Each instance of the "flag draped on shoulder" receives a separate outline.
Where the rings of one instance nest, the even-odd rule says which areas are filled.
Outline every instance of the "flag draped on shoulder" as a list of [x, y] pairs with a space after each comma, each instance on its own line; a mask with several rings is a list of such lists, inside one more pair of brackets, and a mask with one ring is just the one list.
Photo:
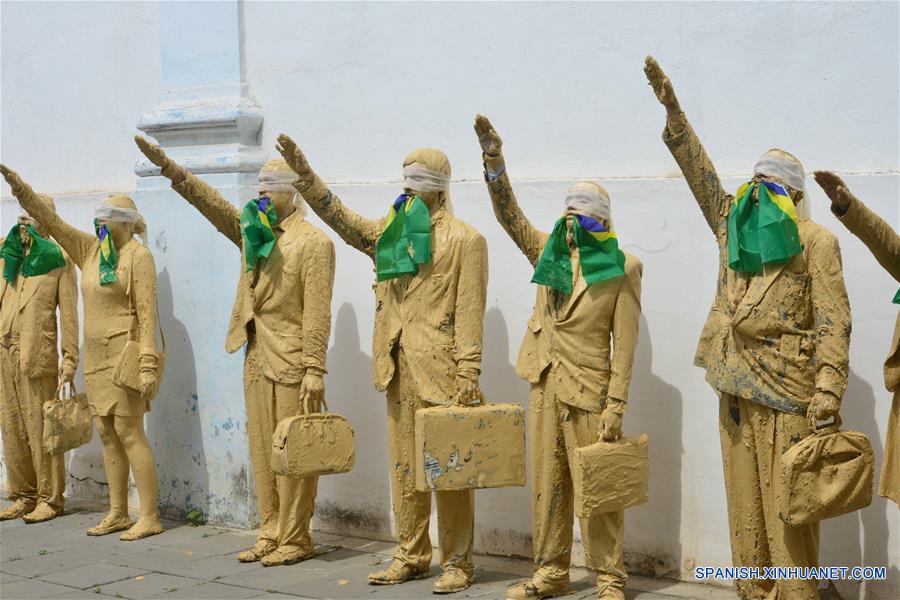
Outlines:
[[31, 240], [30, 247], [26, 255], [19, 230], [20, 226], [16, 224], [10, 231], [0, 250], [0, 254], [4, 260], [3, 276], [10, 284], [14, 283], [17, 276], [20, 272], [24, 277], [39, 276], [66, 265], [62, 251], [56, 243], [40, 236], [37, 231], [32, 225], [28, 225], [26, 230]]
[[379, 282], [399, 277], [406, 274], [417, 274], [419, 264], [428, 264], [431, 260], [431, 220], [428, 208], [419, 196], [402, 194], [391, 205], [386, 220], [384, 229], [377, 242], [376, 249], [376, 275]]
[[783, 263], [803, 250], [799, 238], [798, 218], [795, 206], [784, 187], [774, 182], [764, 181], [759, 183], [747, 182], [738, 189], [730, 211], [728, 222], [728, 266], [736, 272], [761, 273], [765, 265]]

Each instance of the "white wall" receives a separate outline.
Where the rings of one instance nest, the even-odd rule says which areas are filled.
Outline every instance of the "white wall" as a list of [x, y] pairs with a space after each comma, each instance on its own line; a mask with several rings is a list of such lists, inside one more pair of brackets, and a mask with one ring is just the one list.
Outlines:
[[[261, 146], [271, 154], [277, 133], [290, 133], [345, 202], [368, 217], [382, 215], [397, 191], [402, 159], [413, 148], [429, 144], [446, 150], [454, 167], [453, 199], [457, 214], [487, 236], [491, 260], [482, 385], [491, 400], [527, 403], [527, 388], [512, 367], [533, 300], [529, 267], [495, 221], [481, 176], [480, 152], [470, 124], [476, 111], [490, 115], [504, 139], [508, 164], [521, 204], [535, 224], [548, 229], [559, 214], [564, 191], [573, 178], [599, 177], [612, 195], [620, 241], [644, 262], [644, 314], [625, 432], [651, 435], [651, 503], [628, 511], [625, 542], [632, 567], [689, 577], [692, 566], [730, 564], [715, 396], [691, 358], [714, 291], [715, 245], [676, 166], [659, 138], [665, 115], [643, 78], [643, 57], [652, 52], [671, 76], [682, 103], [730, 189], [737, 187], [761, 152], [778, 145], [800, 156], [806, 167], [842, 170], [854, 191], [892, 223], [898, 224], [898, 107], [898, 4], [892, 3], [305, 4], [253, 2], [242, 7], [246, 82], [265, 113]], [[130, 51], [111, 56], [100, 39], [88, 47], [68, 14], [3, 3], [2, 157], [44, 190], [57, 193], [63, 215], [87, 224], [94, 197], [64, 195], [82, 189], [134, 189], [127, 168], [138, 156], [129, 139], [138, 116], [153, 107], [160, 95], [158, 5], [126, 4], [96, 22], [129, 40]], [[230, 489], [247, 456], [239, 430], [214, 443], [214, 428], [243, 415], [217, 409], [216, 396], [240, 390], [239, 357], [221, 352], [237, 268], [233, 250], [169, 191], [144, 199], [159, 271], [171, 276], [171, 315], [163, 317], [187, 345], [178, 351], [194, 370], [172, 376], [164, 427], [149, 427], [159, 450], [173, 435], [202, 440], [203, 467], [185, 468], [174, 449], [160, 458], [162, 494], [186, 505], [179, 478], [204, 478], [220, 519], [241, 521], [246, 488]], [[384, 398], [371, 387], [372, 270], [370, 261], [338, 241], [327, 393], [333, 409], [349, 417], [357, 429], [358, 463], [353, 473], [321, 480], [317, 523], [321, 528], [389, 537], [391, 526]], [[897, 308], [889, 302], [896, 286], [865, 250], [830, 214], [823, 194], [809, 178], [814, 218], [839, 234], [854, 317], [851, 381], [844, 404], [845, 425], [870, 435], [880, 464], [890, 399], [880, 379]], [[822, 564], [890, 566], [890, 583], [870, 584], [867, 597], [895, 597], [900, 591], [900, 523], [896, 506], [878, 497], [868, 509], [822, 524]], [[531, 516], [528, 488], [477, 492], [478, 549], [498, 553], [529, 554]], [[29, 39], [79, 40], [56, 51], [51, 63], [92, 65], [104, 60], [121, 78], [90, 77], [90, 103], [73, 93], [75, 67], [38, 81], [16, 65], [31, 58]], [[79, 144], [55, 152], [45, 130]], [[45, 86], [66, 102], [30, 103]], [[864, 587], [841, 581], [844, 597], [863, 597]], [[17, 209], [6, 200], [2, 214], [5, 225]], [[200, 396], [193, 417], [189, 393]]]

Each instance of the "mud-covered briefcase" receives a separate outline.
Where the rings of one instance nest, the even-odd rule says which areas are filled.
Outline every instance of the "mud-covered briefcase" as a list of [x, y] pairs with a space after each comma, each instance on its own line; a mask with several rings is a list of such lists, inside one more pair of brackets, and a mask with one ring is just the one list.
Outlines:
[[649, 463], [648, 438], [645, 433], [635, 437], [619, 439], [611, 442], [600, 441], [591, 445], [575, 449], [571, 475], [573, 480], [575, 513], [579, 517], [587, 517], [595, 513], [608, 513], [643, 504], [648, 501], [649, 484]]
[[279, 475], [296, 478], [349, 472], [355, 464], [354, 432], [349, 422], [342, 416], [328, 412], [321, 412], [288, 417], [279, 422], [273, 435], [271, 465], [273, 472]]
[[817, 522], [838, 516], [867, 507], [872, 502], [874, 483], [874, 459], [872, 447], [866, 435], [857, 431], [840, 431], [841, 420], [838, 415], [832, 424], [820, 428], [816, 426], [815, 419], [811, 418], [812, 433], [789, 448], [781, 457], [781, 482], [775, 498], [779, 517], [790, 526], [797, 526]]
[[417, 410], [415, 417], [416, 487], [418, 491], [445, 490], [521, 486], [525, 484], [525, 412], [518, 404], [482, 404], [477, 406], [462, 406], [458, 405], [434, 407]]

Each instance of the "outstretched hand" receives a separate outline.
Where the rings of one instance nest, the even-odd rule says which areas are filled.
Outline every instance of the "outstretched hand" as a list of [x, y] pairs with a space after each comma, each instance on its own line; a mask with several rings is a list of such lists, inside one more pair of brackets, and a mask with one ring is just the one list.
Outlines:
[[832, 202], [833, 208], [837, 208], [839, 214], [843, 214], [848, 209], [853, 197], [844, 181], [834, 172], [818, 170], [814, 172], [814, 178]]
[[183, 168], [169, 158], [161, 147], [148, 141], [140, 135], [135, 135], [134, 139], [137, 145], [144, 155], [155, 165], [161, 168], [162, 175], [168, 178], [175, 184], [181, 183], [187, 177]]
[[18, 173], [4, 165], [0, 164], [0, 171], [12, 190], [13, 195], [19, 198], [23, 197], [25, 195], [34, 194], [32, 188], [20, 177]]
[[485, 155], [495, 157], [500, 155], [502, 147], [502, 140], [486, 116], [478, 114], [475, 118], [474, 128], [479, 140], [480, 145]]
[[291, 168], [301, 179], [309, 177], [313, 174], [310, 165], [302, 152], [294, 141], [288, 135], [281, 133], [277, 139], [276, 148]]
[[668, 113], [676, 113], [681, 111], [680, 106], [677, 98], [675, 94], [673, 85], [662, 69], [657, 61], [651, 56], [647, 56], [645, 60], [644, 72], [659, 101], [666, 109]]

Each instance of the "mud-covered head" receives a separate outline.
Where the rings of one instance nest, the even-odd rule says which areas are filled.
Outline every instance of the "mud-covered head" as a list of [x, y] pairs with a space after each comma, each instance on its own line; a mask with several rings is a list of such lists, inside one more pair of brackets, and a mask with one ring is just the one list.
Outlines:
[[[581, 215], [600, 222], [607, 231], [612, 231], [613, 227], [611, 213], [611, 205], [608, 192], [598, 182], [582, 180], [577, 182], [570, 187], [565, 198], [565, 215]], [[567, 218], [567, 240], [570, 246], [574, 248], [574, 242], [572, 236], [572, 218]]]
[[761, 156], [754, 167], [753, 181], [772, 181], [785, 186], [795, 205], [797, 214], [799, 220], [806, 220], [810, 218], [805, 186], [805, 173], [801, 162], [792, 153], [774, 147]]
[[258, 198], [269, 198], [277, 213], [279, 223], [289, 216], [296, 210], [305, 215], [304, 205], [297, 191], [292, 184], [297, 178], [297, 174], [291, 169], [283, 158], [276, 158], [266, 162], [260, 170], [258, 178]]
[[106, 226], [116, 246], [121, 247], [136, 235], [140, 236], [146, 245], [147, 241], [147, 229], [145, 221], [139, 213], [133, 200], [128, 195], [113, 195], [106, 198], [101, 205], [95, 211], [95, 221], [98, 226]]
[[[31, 237], [26, 230], [29, 226], [33, 226], [40, 236], [46, 237], [48, 234], [45, 228], [23, 209], [19, 214], [17, 220], [19, 227], [19, 234], [23, 245], [27, 247], [31, 242]], [[46, 207], [55, 212], [55, 204], [52, 198], [45, 194], [37, 194], [38, 201], [42, 203]]]
[[448, 157], [442, 151], [432, 148], [419, 148], [410, 153], [403, 162], [404, 176], [403, 186], [406, 193], [418, 195], [433, 213], [442, 206], [448, 210], [453, 210], [450, 202], [449, 187], [451, 176], [451, 169]]

